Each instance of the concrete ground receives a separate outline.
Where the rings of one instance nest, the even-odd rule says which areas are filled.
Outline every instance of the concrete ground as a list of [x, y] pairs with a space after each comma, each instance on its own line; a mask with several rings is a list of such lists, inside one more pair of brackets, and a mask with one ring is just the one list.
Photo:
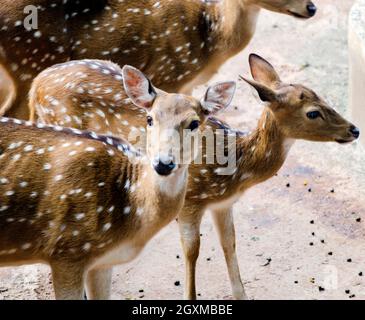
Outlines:
[[[243, 196], [234, 208], [237, 233], [237, 248], [241, 270], [248, 294], [251, 299], [365, 299], [365, 154], [358, 145], [341, 146], [334, 144], [319, 144], [297, 141], [278, 176], [252, 189]], [[316, 18], [310, 21], [298, 21], [293, 18], [265, 12], [261, 16], [255, 38], [245, 51], [225, 64], [220, 73], [213, 81], [237, 79], [238, 73], [246, 74], [248, 70], [247, 55], [253, 51], [265, 57], [275, 65], [284, 80], [305, 84], [323, 96], [342, 113], [346, 115], [348, 91], [347, 16], [353, 0], [316, 0], [320, 10]], [[157, 236], [145, 249], [141, 256], [131, 263], [114, 269], [112, 299], [181, 299], [183, 292], [183, 282], [184, 266], [177, 225], [175, 221]], [[202, 245], [197, 274], [197, 286], [201, 299], [231, 299], [231, 292], [223, 256], [209, 214], [207, 214], [202, 226]], [[53, 296], [48, 266], [28, 266], [19, 268], [0, 268], [0, 299], [49, 299]], [[240, 128], [253, 128], [263, 108], [247, 85], [240, 82], [234, 105], [225, 120]], [[180, 281], [181, 285], [176, 286], [175, 281]]]

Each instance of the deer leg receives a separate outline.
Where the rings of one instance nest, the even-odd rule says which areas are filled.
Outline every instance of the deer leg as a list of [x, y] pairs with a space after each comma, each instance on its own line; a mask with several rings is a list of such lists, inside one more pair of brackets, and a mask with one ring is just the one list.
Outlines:
[[29, 117], [29, 121], [34, 122], [35, 122], [36, 114], [35, 106], [30, 106], [29, 109], [29, 113], [30, 113]]
[[51, 266], [52, 271], [53, 283], [55, 294], [57, 300], [84, 300], [84, 284], [85, 270], [83, 267], [75, 266], [74, 264], [66, 263], [52, 263]]
[[4, 116], [4, 115], [13, 105], [16, 99], [17, 93], [16, 85], [15, 84], [12, 77], [10, 75], [5, 68], [1, 65], [0, 66], [0, 116]]
[[185, 289], [184, 298], [187, 300], [196, 300], [196, 287], [195, 283], [196, 269], [196, 263], [199, 255], [200, 243], [200, 226], [203, 212], [199, 211], [191, 212], [185, 211], [179, 215], [179, 224], [181, 240], [182, 245], [184, 253], [185, 261]]
[[227, 208], [229, 209], [224, 209], [212, 211], [213, 217], [220, 240], [220, 242], [224, 252], [230, 280], [234, 299], [239, 300], [246, 300], [247, 298], [242, 282], [236, 253], [235, 230], [232, 212], [232, 208]]
[[112, 268], [108, 269], [94, 269], [89, 271], [87, 275], [86, 284], [87, 298], [93, 300], [106, 300], [110, 299], [111, 286], [112, 272]]

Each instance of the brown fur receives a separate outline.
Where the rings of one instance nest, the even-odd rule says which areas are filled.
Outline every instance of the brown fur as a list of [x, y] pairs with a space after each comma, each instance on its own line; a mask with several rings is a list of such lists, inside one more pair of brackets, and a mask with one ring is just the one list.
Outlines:
[[[255, 81], [246, 80], [258, 90], [262, 98], [273, 99], [265, 109], [255, 131], [248, 136], [231, 128], [215, 118], [211, 118], [201, 130], [212, 129], [216, 137], [224, 130], [226, 135], [236, 135], [237, 169], [233, 175], [219, 175], [216, 170], [220, 168], [219, 163], [198, 165], [193, 163], [188, 170], [190, 174], [185, 205], [179, 216], [181, 234], [186, 260], [186, 298], [195, 299], [195, 265], [199, 254], [200, 236], [200, 221], [206, 209], [212, 209], [224, 251], [235, 298], [240, 299], [245, 298], [235, 251], [235, 241], [233, 219], [231, 213], [231, 208], [236, 199], [249, 188], [272, 177], [283, 165], [291, 144], [291, 140], [302, 139], [313, 141], [330, 141], [349, 142], [355, 139], [350, 132], [351, 124], [331, 108], [311, 90], [301, 85], [291, 85], [283, 83], [270, 64], [256, 55], [250, 55], [251, 70]], [[69, 115], [78, 114], [82, 123], [71, 122], [72, 126], [89, 128], [111, 133], [121, 137], [129, 137], [131, 131], [144, 126], [141, 114], [126, 104], [113, 108], [114, 112], [110, 114], [106, 111], [116, 103], [112, 97], [116, 94], [122, 95], [119, 104], [123, 100], [124, 94], [114, 75], [102, 75], [102, 68], [96, 71], [85, 65], [81, 68], [91, 83], [100, 84], [103, 89], [113, 89], [112, 93], [90, 96], [86, 99], [91, 105], [85, 110], [92, 115], [93, 123], [89, 122], [89, 116], [85, 116], [84, 109], [79, 102], [84, 95], [74, 93], [80, 83], [75, 74], [80, 71], [80, 67], [69, 63], [60, 68], [50, 69], [41, 74], [34, 82], [31, 99], [31, 109], [36, 109], [41, 119], [49, 123], [62, 124], [65, 118], [59, 112], [61, 108], [66, 108]], [[60, 100], [60, 107], [45, 105], [40, 109], [43, 98], [46, 94]], [[307, 118], [306, 112], [316, 110], [321, 112], [323, 119], [311, 120]], [[103, 110], [107, 117], [107, 121], [98, 115], [95, 109]], [[75, 84], [74, 90], [64, 90], [64, 84]], [[67, 75], [59, 85], [54, 85], [54, 80]], [[50, 116], [48, 109], [60, 116]], [[227, 151], [233, 146], [225, 145]], [[128, 125], [122, 122], [128, 118]], [[206, 153], [204, 144], [202, 154]], [[77, 98], [73, 103], [71, 97]], [[104, 67], [110, 66], [107, 62]]]
[[[312, 1], [306, 0], [227, 0], [215, 2], [196, 0], [173, 1], [131, 0], [120, 2], [116, 0], [68, 1], [66, 5], [62, 5], [62, 0], [49, 1], [45, 0], [5, 0], [0, 10], [0, 43], [6, 55], [0, 56], [0, 64], [6, 67], [16, 85], [17, 99], [10, 110], [8, 104], [0, 110], [0, 114], [28, 120], [25, 97], [29, 90], [32, 79], [42, 70], [54, 64], [76, 59], [90, 58], [97, 59], [109, 59], [122, 66], [126, 64], [132, 65], [140, 69], [151, 78], [158, 87], [169, 92], [190, 93], [193, 87], [206, 82], [226, 60], [241, 51], [249, 42], [255, 31], [257, 16], [261, 8], [287, 14], [299, 14], [304, 18], [309, 18], [307, 6]], [[39, 37], [34, 37], [35, 31], [27, 32], [23, 26], [15, 26], [15, 22], [24, 20], [23, 8], [29, 4], [41, 6], [44, 10], [39, 11]], [[155, 3], [160, 3], [160, 7], [154, 7]], [[50, 7], [54, 2], [57, 7]]]

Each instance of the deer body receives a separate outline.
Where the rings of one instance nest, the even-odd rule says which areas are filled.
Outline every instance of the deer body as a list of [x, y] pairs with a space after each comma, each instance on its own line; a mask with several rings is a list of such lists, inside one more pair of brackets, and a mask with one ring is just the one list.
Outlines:
[[[161, 205], [161, 193], [152, 187], [156, 179], [149, 166], [135, 165], [129, 162], [126, 155], [113, 146], [106, 146], [98, 140], [81, 138], [74, 134], [39, 130], [31, 126], [19, 125], [6, 118], [2, 118], [2, 149], [6, 151], [1, 158], [2, 184], [1, 189], [2, 219], [7, 221], [7, 231], [15, 232], [1, 232], [1, 252], [8, 248], [11, 240], [13, 248], [7, 250], [17, 249], [13, 255], [1, 255], [6, 261], [24, 261], [30, 255], [37, 260], [48, 261], [64, 255], [69, 259], [83, 259], [87, 256], [92, 261], [92, 254], [100, 255], [114, 247], [116, 243], [132, 242], [134, 247], [140, 247], [161, 227], [172, 217], [176, 215], [176, 203], [181, 206], [184, 195], [170, 201], [164, 197], [163, 211]], [[22, 174], [12, 180], [7, 178], [14, 169]], [[24, 215], [24, 203], [35, 210]], [[21, 233], [21, 237], [10, 240], [9, 235]], [[72, 178], [87, 175], [87, 179], [76, 181]], [[34, 167], [36, 161], [37, 168], [27, 174], [26, 168]], [[160, 208], [145, 211], [138, 208], [138, 204], [143, 208]], [[40, 142], [35, 147], [34, 140], [40, 136]], [[34, 171], [40, 174], [33, 178]], [[149, 214], [159, 215], [157, 219]], [[34, 232], [40, 236], [34, 238]], [[66, 153], [70, 157], [62, 157]]]
[[[100, 60], [81, 60], [53, 66], [47, 69], [36, 78], [30, 92], [30, 112], [32, 122], [38, 116], [41, 122], [50, 124], [55, 123], [64, 126], [82, 129], [93, 128], [98, 132], [123, 137], [125, 133], [131, 129], [130, 123], [135, 123], [134, 118], [138, 116], [140, 125], [134, 129], [145, 131], [145, 111], [131, 104], [123, 88], [123, 79], [121, 67], [113, 63]], [[67, 83], [66, 87], [60, 88], [61, 83]], [[131, 118], [129, 118], [131, 108], [134, 112]], [[47, 94], [43, 94], [43, 88], [47, 88]], [[113, 133], [109, 128], [114, 128]]]
[[[174, 218], [183, 206], [188, 178], [188, 163], [180, 163], [170, 151], [174, 145], [170, 138], [169, 130], [178, 130], [179, 138], [184, 130], [196, 131], [213, 110], [206, 109], [214, 104], [215, 112], [231, 103], [235, 83], [223, 83], [210, 88], [201, 102], [186, 96], [166, 93], [156, 89], [141, 72], [127, 65], [122, 71], [124, 88], [130, 100], [139, 108], [143, 108], [148, 112], [149, 126], [147, 130], [147, 157], [143, 157], [125, 142], [109, 136], [101, 136], [96, 133], [41, 124], [35, 125], [15, 119], [4, 118], [0, 119], [0, 170], [0, 265], [46, 262], [51, 265], [57, 299], [82, 299], [85, 278], [95, 279], [88, 284], [88, 294], [90, 298], [108, 298], [109, 288], [101, 294], [96, 293], [110, 275], [99, 277], [100, 269], [132, 260], [153, 236]], [[180, 147], [179, 154], [185, 151]]]
[[[51, 2], [44, 0], [33, 1], [25, 0], [15, 2], [8, 0], [0, 11], [0, 45], [5, 53], [0, 56], [0, 63], [7, 68], [16, 86], [18, 100], [14, 103], [14, 107], [8, 110], [9, 104], [4, 105], [1, 112], [20, 118], [28, 118], [27, 110], [22, 98], [28, 93], [32, 79], [42, 70], [56, 63], [84, 58], [95, 59], [109, 59], [121, 65], [129, 64], [139, 68], [151, 78], [158, 87], [169, 92], [190, 93], [195, 85], [206, 83], [225, 61], [242, 50], [250, 41], [255, 31], [256, 23], [260, 8], [266, 9], [303, 18], [309, 18], [315, 14], [315, 6], [308, 0], [225, 0], [217, 2], [194, 0], [179, 1], [161, 0], [138, 0], [122, 1], [114, 0], [80, 1], [64, 3], [60, 0]], [[34, 5], [39, 7], [39, 29], [27, 32], [22, 23], [25, 17], [23, 10], [26, 5]]]
[[[282, 83], [272, 66], [260, 57], [251, 54], [250, 62], [253, 76], [259, 82], [247, 81], [257, 89], [262, 99], [270, 103], [265, 109], [254, 132], [248, 135], [233, 129], [215, 118], [210, 118], [201, 131], [211, 130], [216, 138], [224, 133], [226, 143], [228, 136], [235, 135], [236, 169], [232, 174], [224, 175], [220, 173], [222, 166], [217, 163], [192, 164], [189, 168], [189, 180], [185, 204], [179, 215], [179, 223], [186, 260], [186, 298], [195, 299], [195, 264], [199, 254], [200, 236], [199, 228], [202, 217], [207, 208], [212, 210], [225, 254], [235, 299], [241, 299], [246, 297], [240, 276], [235, 249], [235, 234], [231, 209], [236, 200], [249, 188], [270, 178], [281, 168], [291, 147], [296, 139], [324, 141], [350, 142], [358, 137], [358, 133], [352, 125], [333, 110], [311, 90], [299, 85], [286, 85]], [[64, 123], [64, 115], [68, 114], [69, 120], [76, 113], [79, 117], [78, 122], [72, 121], [71, 125], [84, 128], [90, 125], [89, 118], [95, 120], [96, 129], [123, 137], [130, 137], [131, 132], [138, 130], [143, 132], [143, 116], [133, 106], [129, 107], [120, 88], [118, 73], [105, 74], [104, 68], [111, 67], [110, 63], [97, 61], [99, 68], [91, 67], [93, 61], [81, 62], [72, 62], [52, 68], [40, 74], [34, 82], [32, 90], [30, 109], [37, 113], [43, 122], [59, 124]], [[98, 93], [89, 97], [85, 102], [88, 107], [79, 104], [81, 96], [76, 93], [80, 86], [85, 91], [85, 84], [74, 75], [81, 72], [86, 75], [94, 88], [100, 85]], [[114, 108], [106, 122], [103, 114], [116, 104], [115, 99], [116, 94], [125, 105]], [[44, 100], [45, 94], [61, 102], [56, 106], [51, 105]], [[307, 117], [320, 113], [323, 118], [323, 123]], [[203, 143], [202, 148], [203, 159], [209, 153]], [[224, 146], [226, 151], [233, 148], [228, 144]], [[123, 125], [113, 125], [114, 121]], [[57, 79], [63, 80], [57, 85]], [[275, 101], [277, 95], [281, 100]], [[59, 110], [67, 110], [63, 114]]]

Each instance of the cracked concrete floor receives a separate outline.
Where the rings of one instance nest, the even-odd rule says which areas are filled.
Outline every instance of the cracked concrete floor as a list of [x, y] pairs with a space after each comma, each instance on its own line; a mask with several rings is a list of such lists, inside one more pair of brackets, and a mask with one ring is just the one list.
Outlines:
[[[365, 153], [359, 145], [341, 146], [334, 144], [318, 144], [298, 141], [291, 151], [286, 163], [278, 176], [248, 191], [234, 207], [237, 235], [237, 248], [242, 275], [249, 297], [253, 299], [365, 299]], [[316, 0], [320, 12], [312, 21], [298, 21], [293, 18], [265, 12], [260, 17], [257, 32], [252, 42], [244, 52], [227, 62], [212, 81], [237, 79], [237, 65], [241, 74], [247, 74], [248, 66], [247, 57], [250, 52], [256, 52], [271, 61], [277, 68], [283, 80], [306, 84], [323, 96], [342, 113], [346, 114], [348, 90], [347, 17], [352, 1], [332, 0]], [[175, 221], [156, 237], [136, 260], [128, 264], [115, 268], [112, 299], [181, 299], [183, 292], [183, 279], [184, 267], [177, 225]], [[223, 256], [209, 214], [207, 214], [202, 224], [202, 245], [197, 274], [197, 286], [201, 299], [231, 299], [231, 292]], [[39, 265], [16, 268], [0, 268], [0, 299], [48, 299], [54, 297], [48, 267]], [[244, 129], [253, 128], [263, 108], [247, 85], [240, 82], [234, 105], [224, 119], [234, 126]], [[195, 94], [202, 94], [201, 87]], [[180, 280], [180, 287], [174, 284]]]

